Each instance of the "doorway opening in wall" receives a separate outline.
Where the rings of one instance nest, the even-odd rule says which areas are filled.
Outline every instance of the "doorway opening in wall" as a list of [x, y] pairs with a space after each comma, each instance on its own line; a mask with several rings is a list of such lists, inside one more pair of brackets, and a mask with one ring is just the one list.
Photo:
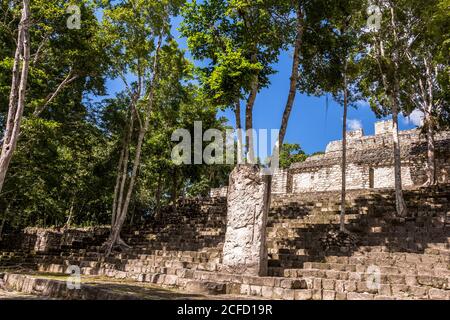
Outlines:
[[374, 168], [369, 168], [369, 188], [372, 189], [374, 188]]

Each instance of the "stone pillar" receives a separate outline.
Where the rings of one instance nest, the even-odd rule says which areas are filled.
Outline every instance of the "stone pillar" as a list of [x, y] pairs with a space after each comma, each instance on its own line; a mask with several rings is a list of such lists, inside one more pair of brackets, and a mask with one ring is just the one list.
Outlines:
[[270, 194], [269, 177], [261, 175], [261, 171], [259, 165], [237, 165], [230, 175], [227, 202], [227, 223], [224, 247], [223, 250], [223, 261], [222, 270], [226, 272], [259, 276], [263, 276], [267, 274], [267, 268], [268, 264], [267, 257], [266, 234], [266, 228], [268, 209], [268, 205]]

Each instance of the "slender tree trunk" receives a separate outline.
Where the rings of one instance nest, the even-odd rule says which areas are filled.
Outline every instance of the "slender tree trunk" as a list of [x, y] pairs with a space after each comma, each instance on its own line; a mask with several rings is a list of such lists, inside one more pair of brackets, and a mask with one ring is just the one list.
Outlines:
[[118, 212], [120, 211], [123, 205], [123, 201], [124, 191], [127, 179], [129, 158], [130, 145], [133, 131], [134, 129], [134, 109], [132, 104], [137, 103], [133, 97], [133, 101], [130, 102], [129, 109], [129, 119], [128, 123], [125, 127], [124, 140], [121, 153], [121, 158], [119, 161], [119, 163], [116, 182], [114, 199], [113, 203], [112, 220], [111, 227], [115, 224]]
[[303, 39], [304, 25], [303, 20], [304, 22], [303, 12], [300, 4], [297, 10], [297, 33], [294, 48], [293, 60], [291, 73], [289, 90], [288, 97], [283, 114], [281, 123], [279, 136], [278, 143], [279, 148], [281, 148], [284, 141], [285, 136], [287, 129], [288, 123], [295, 99], [297, 91], [297, 84], [299, 77], [300, 53]]
[[433, 91], [432, 68], [428, 60], [424, 58], [424, 62], [426, 69], [427, 88], [428, 102], [425, 112], [425, 121], [427, 132], [427, 158], [428, 162], [427, 171], [428, 180], [430, 185], [437, 185], [437, 180], [436, 178], [437, 174], [436, 170], [435, 151], [434, 128], [433, 113], [432, 115], [433, 110], [434, 96]]
[[[426, 129], [427, 149], [427, 169], [426, 171], [427, 179], [423, 186], [428, 186], [438, 184], [435, 156], [434, 126], [433, 115], [434, 96], [433, 89], [433, 83], [437, 76], [437, 72], [433, 71], [432, 65], [430, 63], [428, 58], [424, 56], [423, 61], [425, 68], [425, 81], [422, 80], [422, 76], [423, 72], [421, 68], [416, 66], [416, 70], [419, 74], [419, 77], [416, 82], [418, 85], [418, 91], [421, 97], [420, 101], [411, 98], [412, 103], [423, 112], [425, 117], [424, 124]], [[411, 65], [416, 65], [416, 62], [408, 48], [405, 53]], [[426, 89], [424, 84], [424, 83], [426, 84]]]
[[407, 209], [406, 204], [404, 200], [402, 187], [401, 164], [401, 152], [399, 136], [398, 127], [398, 109], [397, 100], [394, 94], [391, 96], [392, 108], [393, 124], [392, 131], [394, 158], [395, 191], [396, 199], [396, 209], [398, 216], [403, 217], [407, 215]]
[[254, 80], [252, 84], [252, 88], [247, 102], [246, 109], [245, 120], [246, 118], [246, 139], [247, 161], [250, 163], [256, 163], [254, 151], [254, 147], [253, 124], [253, 109], [258, 89], [258, 80]]
[[[401, 166], [401, 150], [398, 126], [398, 119], [399, 107], [398, 100], [400, 89], [398, 76], [399, 66], [399, 55], [398, 48], [395, 46], [392, 61], [394, 66], [393, 79], [393, 85], [391, 97], [392, 103], [393, 126], [392, 131], [393, 136], [394, 156], [395, 185], [396, 203], [396, 207], [398, 216], [403, 217], [407, 215], [407, 211], [406, 204], [404, 200], [402, 185]], [[399, 43], [397, 32], [397, 27], [396, 18], [393, 5], [390, 7], [391, 17], [391, 22], [395, 43]]]
[[[297, 92], [297, 84], [300, 76], [299, 72], [300, 56], [301, 48], [303, 40], [304, 28], [304, 17], [302, 8], [300, 2], [296, 11], [297, 23], [297, 32], [294, 46], [294, 50], [288, 96], [281, 122], [279, 136], [272, 153], [272, 157], [279, 157], [280, 150], [284, 142], [285, 137], [289, 120]], [[268, 175], [267, 180], [269, 195], [266, 197], [267, 201], [266, 207], [269, 208], [271, 203], [272, 183], [272, 175]], [[269, 166], [271, 166], [270, 162]]]
[[118, 206], [118, 200], [119, 192], [121, 181], [121, 173], [124, 161], [125, 149], [125, 139], [123, 139], [120, 156], [119, 163], [117, 169], [117, 174], [115, 186], [114, 190], [114, 194], [112, 211], [111, 226], [113, 226], [115, 222], [117, 208]]
[[2, 239], [4, 226], [7, 218], [9, 215], [9, 213], [12, 201], [10, 202], [9, 202], [7, 206], [3, 215], [2, 220], [0, 227], [0, 242]]
[[70, 227], [72, 222], [74, 209], [75, 200], [75, 196], [73, 196], [72, 199], [69, 211], [69, 215], [67, 220], [65, 224], [65, 227]]
[[[248, 163], [256, 163], [254, 151], [253, 123], [253, 110], [256, 98], [259, 88], [259, 76], [260, 75], [256, 74], [252, 82], [251, 87], [251, 91], [247, 101], [246, 108], [245, 118], [246, 128], [246, 141], [247, 159]], [[252, 63], [256, 63], [257, 59], [256, 54], [252, 54]]]
[[347, 124], [348, 102], [347, 75], [347, 62], [345, 62], [344, 79], [344, 100], [343, 105], [344, 109], [343, 116], [343, 127], [342, 150], [342, 174], [341, 197], [341, 202], [340, 223], [340, 231], [343, 232], [346, 230], [345, 227], [346, 201], [346, 179], [347, 157]]
[[161, 171], [158, 175], [157, 189], [156, 192], [156, 208], [155, 217], [157, 220], [160, 216], [160, 212], [161, 208], [160, 207], [161, 201], [162, 183], [162, 176]]
[[[0, 192], [3, 186], [10, 162], [17, 145], [17, 141], [20, 134], [20, 127], [24, 108], [30, 57], [30, 44], [29, 31], [30, 15], [29, 0], [23, 0], [22, 16], [19, 26], [17, 46], [15, 54], [12, 75], [12, 81], [9, 102], [8, 114], [0, 160]], [[22, 63], [19, 62], [22, 58]]]
[[429, 109], [425, 113], [426, 130], [427, 130], [426, 134], [427, 144], [427, 185], [437, 185], [436, 172], [435, 149], [434, 129], [433, 125], [432, 116]]
[[138, 171], [140, 164], [143, 143], [146, 134], [149, 129], [151, 111], [152, 113], [155, 94], [155, 87], [156, 87], [159, 75], [159, 70], [158, 66], [159, 62], [159, 57], [162, 41], [162, 36], [160, 36], [158, 42], [157, 48], [156, 48], [153, 66], [154, 73], [149, 88], [148, 101], [145, 114], [146, 116], [143, 126], [140, 127], [133, 165], [129, 183], [127, 187], [127, 193], [122, 207], [121, 207], [116, 219], [115, 223], [112, 227], [110, 236], [106, 243], [106, 253], [107, 257], [111, 253], [113, 246], [117, 244], [128, 247], [124, 241], [120, 239], [120, 233], [126, 218]]
[[[129, 184], [127, 189], [127, 193], [124, 202], [123, 207], [120, 212], [111, 231], [110, 242], [109, 246], [106, 253], [109, 255], [113, 247], [118, 241], [124, 223], [127, 215], [132, 193], [134, 189], [134, 186], [140, 162], [143, 141], [145, 134], [145, 130], [141, 129], [139, 134], [137, 147], [136, 148], [136, 154], [133, 163], [133, 167]], [[120, 245], [125, 245], [121, 240]]]
[[[392, 133], [394, 160], [395, 198], [396, 196], [396, 211], [398, 216], [403, 217], [407, 215], [407, 208], [404, 200], [402, 187], [401, 166], [401, 152], [398, 128], [398, 114], [399, 112], [398, 97], [400, 91], [399, 86], [399, 82], [397, 73], [399, 69], [398, 58], [399, 56], [398, 49], [394, 49], [392, 60], [393, 68], [393, 79], [392, 86], [389, 82], [386, 75], [388, 73], [383, 69], [381, 61], [386, 58], [382, 39], [379, 42], [379, 51], [377, 55], [377, 60], [386, 95], [390, 98], [393, 118]], [[391, 5], [390, 11], [391, 15], [391, 25], [394, 38], [396, 43], [398, 43], [398, 37], [394, 9]]]
[[173, 211], [176, 212], [177, 208], [177, 196], [178, 178], [178, 170], [175, 168], [173, 172], [172, 179], [172, 201]]
[[240, 101], [238, 98], [235, 103], [235, 116], [236, 120], [237, 136], [237, 163], [239, 164], [243, 163], [243, 142], [242, 129], [241, 112]]

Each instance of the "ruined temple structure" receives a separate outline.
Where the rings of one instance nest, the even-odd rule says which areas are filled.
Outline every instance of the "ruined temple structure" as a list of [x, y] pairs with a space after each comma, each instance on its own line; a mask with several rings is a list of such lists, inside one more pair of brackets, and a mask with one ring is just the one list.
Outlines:
[[[355, 131], [348, 132], [347, 139], [347, 170], [346, 185], [349, 190], [394, 188], [394, 167], [392, 137], [391, 130], [393, 121], [382, 121], [375, 123], [375, 136], [365, 136], [362, 129]], [[325, 153], [307, 158], [304, 162], [293, 164], [289, 169], [276, 171], [273, 177], [272, 192], [278, 194], [337, 191], [341, 189], [341, 183], [342, 141], [332, 141], [327, 145]], [[410, 189], [423, 185], [426, 181], [427, 144], [425, 138], [418, 129], [414, 129], [400, 132], [402, 167], [402, 181], [404, 189]], [[450, 132], [443, 132], [436, 135], [436, 166], [439, 183], [446, 183], [450, 181]], [[211, 190], [211, 196], [226, 196], [226, 187], [218, 189]]]
[[[396, 212], [393, 192], [386, 190], [354, 190], [349, 192], [346, 225], [358, 239], [357, 244], [349, 246], [339, 242], [323, 243], [331, 228], [339, 226], [339, 192], [274, 195], [268, 215], [266, 231], [267, 257], [267, 276], [260, 276], [223, 270], [227, 223], [227, 203], [225, 198], [192, 199], [181, 202], [176, 213], [168, 208], [164, 209], [161, 216], [147, 224], [124, 230], [122, 237], [132, 248], [105, 258], [98, 249], [108, 236], [108, 229], [66, 230], [29, 230], [21, 234], [6, 236], [0, 244], [0, 287], [41, 296], [68, 299], [147, 299], [148, 284], [159, 289], [158, 293], [171, 292], [167, 297], [199, 298], [204, 295], [228, 298], [255, 298], [297, 300], [389, 300], [430, 299], [450, 300], [450, 184], [404, 191], [410, 217], [404, 221], [392, 220], [392, 212]], [[79, 266], [83, 280], [81, 290], [68, 290], [64, 275], [71, 266]], [[110, 277], [113, 287], [88, 284], [98, 278], [104, 283]]]
[[[324, 155], [315, 156], [286, 170], [281, 170], [274, 176], [270, 206], [266, 205], [264, 180], [258, 177], [254, 166], [236, 167], [230, 178], [231, 187], [227, 198], [227, 188], [213, 190], [210, 197], [199, 199], [180, 199], [177, 209], [163, 208], [160, 215], [142, 225], [126, 228], [121, 236], [132, 248], [103, 257], [101, 246], [108, 235], [108, 228], [92, 228], [73, 230], [43, 230], [32, 228], [16, 234], [7, 234], [0, 243], [0, 288], [50, 297], [70, 299], [135, 299], [152, 298], [147, 285], [158, 288], [158, 295], [167, 292], [169, 298], [175, 294], [187, 298], [216, 296], [220, 297], [298, 300], [450, 300], [450, 228], [449, 133], [442, 133], [437, 138], [437, 167], [440, 173], [440, 185], [420, 188], [425, 179], [426, 145], [416, 129], [401, 133], [403, 175], [405, 188], [404, 197], [409, 212], [406, 218], [396, 217], [390, 135], [388, 122], [377, 123], [375, 136], [363, 136], [361, 131], [349, 133], [349, 159], [347, 205], [345, 220], [348, 236], [337, 233], [340, 219], [340, 142], [330, 142]], [[84, 278], [80, 290], [68, 290], [65, 280], [55, 280], [58, 274], [62, 277], [75, 266]], [[109, 277], [115, 285], [88, 285], [99, 278], [104, 283]]]

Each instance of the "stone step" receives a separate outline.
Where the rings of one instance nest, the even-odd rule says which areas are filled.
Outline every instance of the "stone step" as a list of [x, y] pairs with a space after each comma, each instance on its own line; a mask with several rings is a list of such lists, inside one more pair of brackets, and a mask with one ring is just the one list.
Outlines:
[[83, 284], [83, 290], [72, 290], [68, 288], [66, 281], [59, 281], [54, 279], [44, 278], [38, 276], [24, 275], [20, 274], [6, 273], [3, 278], [3, 285], [8, 289], [29, 294], [46, 296], [59, 299], [82, 300], [137, 300], [142, 299], [142, 297], [126, 293], [121, 293], [116, 290], [112, 289], [99, 288], [98, 286]]
[[376, 267], [383, 274], [394, 274], [417, 275], [430, 275], [435, 276], [450, 277], [450, 269], [446, 269], [449, 267], [447, 263], [431, 263], [427, 264], [423, 263], [400, 263], [395, 265], [382, 263], [380, 264], [366, 264], [368, 263], [352, 264], [324, 263], [325, 262], [305, 262], [303, 265], [303, 269], [307, 270], [311, 269], [340, 271], [361, 272], [365, 272], [370, 267]]
[[[296, 278], [313, 277], [322, 279], [335, 280], [366, 281], [368, 278], [373, 279], [373, 273], [366, 273], [368, 269], [367, 268], [362, 272], [337, 271], [335, 270], [311, 269], [290, 269], [278, 270], [283, 272], [282, 276]], [[380, 284], [387, 284], [416, 285], [422, 285], [442, 289], [449, 290], [449, 276], [419, 275], [391, 274], [386, 273], [380, 273]]]
[[[344, 298], [344, 292], [346, 299], [355, 299], [366, 294], [372, 294], [374, 299], [377, 295], [384, 296], [393, 296], [399, 298], [428, 298], [432, 296], [436, 298], [447, 298], [449, 278], [426, 276], [409, 276], [394, 274], [380, 274], [380, 285], [384, 286], [376, 289], [383, 292], [369, 293], [375, 290], [367, 287], [367, 275], [363, 273], [313, 269], [309, 270], [285, 270], [284, 275], [293, 278], [269, 277], [253, 277], [194, 270], [179, 268], [154, 270], [154, 273], [140, 273], [116, 270], [114, 265], [106, 265], [96, 270], [89, 268], [82, 268], [82, 273], [103, 275], [120, 278], [131, 278], [139, 281], [155, 283], [161, 285], [185, 288], [191, 279], [203, 281], [202, 283], [191, 283], [191, 289], [208, 290], [215, 287], [220, 292], [257, 296], [274, 299], [280, 298], [295, 299], [296, 295], [303, 298], [309, 297], [310, 292], [302, 290], [312, 290], [310, 298], [323, 299], [333, 299]], [[64, 266], [48, 266], [39, 270], [50, 272], [64, 272]], [[334, 296], [330, 291], [336, 290]], [[343, 285], [344, 291], [340, 292]]]
[[372, 252], [360, 253], [356, 252], [353, 256], [324, 256], [323, 259], [327, 262], [334, 263], [355, 264], [359, 263], [366, 264], [378, 264], [383, 263], [391, 265], [396, 265], [399, 263], [420, 263], [433, 264], [437, 263], [442, 264], [446, 264], [448, 265], [450, 257], [441, 256], [437, 255], [433, 255], [414, 253], [388, 252]]

